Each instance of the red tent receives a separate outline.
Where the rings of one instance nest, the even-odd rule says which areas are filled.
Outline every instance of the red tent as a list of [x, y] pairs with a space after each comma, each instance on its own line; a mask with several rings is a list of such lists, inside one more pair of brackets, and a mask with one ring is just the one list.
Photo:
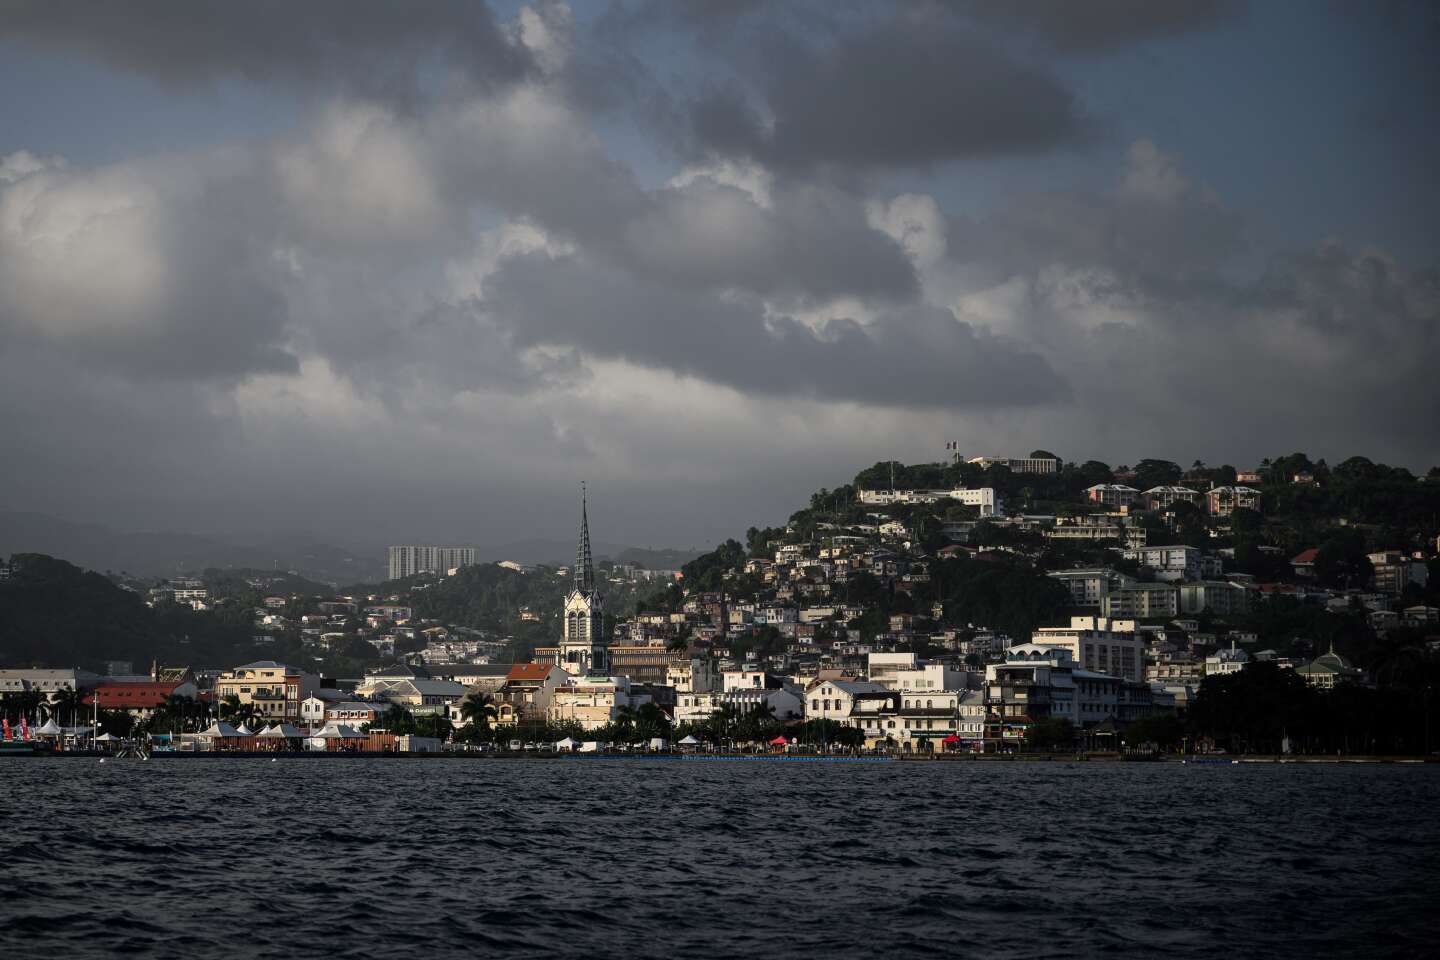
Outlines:
[[948, 745], [962, 743], [962, 738], [957, 735], [951, 735], [942, 739], [942, 743]]
[[787, 739], [783, 736], [778, 736], [770, 741], [769, 744], [773, 746], [784, 746], [788, 745]]

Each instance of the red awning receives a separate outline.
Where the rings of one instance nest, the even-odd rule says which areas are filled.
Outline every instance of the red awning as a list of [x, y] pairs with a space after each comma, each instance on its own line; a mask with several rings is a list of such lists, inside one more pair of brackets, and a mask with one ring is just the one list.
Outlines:
[[788, 744], [787, 739], [783, 736], [778, 736], [769, 742], [770, 745], [779, 746], [784, 746]]
[[951, 735], [942, 739], [942, 743], [949, 744], [962, 743], [962, 738], [957, 735]]

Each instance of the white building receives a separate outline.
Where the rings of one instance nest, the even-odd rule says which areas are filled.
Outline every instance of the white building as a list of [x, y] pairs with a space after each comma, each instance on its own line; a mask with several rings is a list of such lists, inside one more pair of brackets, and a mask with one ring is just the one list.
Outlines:
[[1232, 515], [1235, 509], [1240, 508], [1259, 511], [1261, 506], [1262, 491], [1246, 486], [1238, 485], [1216, 487], [1206, 493], [1207, 510], [1211, 516], [1227, 517]]
[[1183, 502], [1198, 505], [1201, 499], [1199, 492], [1186, 487], [1161, 485], [1150, 488], [1143, 492], [1143, 501], [1150, 510], [1162, 510], [1172, 506], [1176, 503]]
[[1140, 492], [1135, 488], [1127, 485], [1126, 484], [1097, 484], [1088, 488], [1085, 492], [1088, 499], [1092, 502], [1112, 507], [1127, 507], [1134, 504], [1137, 500]]
[[1136, 582], [1132, 577], [1108, 568], [1079, 568], [1075, 569], [1050, 571], [1047, 575], [1063, 583], [1070, 592], [1073, 604], [1081, 607], [1100, 608], [1107, 596], [1114, 591], [1127, 588]]
[[1110, 593], [1102, 600], [1101, 613], [1104, 617], [1119, 619], [1145, 619], [1172, 618], [1179, 613], [1179, 592], [1173, 583], [1133, 583]]
[[1125, 550], [1123, 556], [1128, 560], [1133, 560], [1154, 573], [1156, 579], [1167, 581], [1198, 580], [1205, 576], [1218, 576], [1222, 570], [1218, 558], [1208, 557], [1198, 548], [1186, 545], [1164, 545], [1160, 546], [1146, 546]]
[[881, 685], [889, 689], [895, 689], [896, 674], [901, 671], [915, 670], [917, 663], [917, 658], [913, 652], [870, 652], [867, 658], [867, 674], [870, 681]]
[[388, 556], [389, 564], [389, 580], [402, 579], [420, 573], [445, 573], [449, 570], [476, 564], [476, 547], [423, 545], [389, 546]]
[[887, 689], [880, 684], [868, 681], [852, 680], [825, 680], [812, 683], [807, 688], [804, 715], [807, 720], [826, 719], [844, 722], [849, 718], [858, 695], [883, 692]]
[[1233, 643], [1229, 649], [1221, 649], [1206, 657], [1204, 668], [1204, 676], [1225, 675], [1238, 672], [1244, 668], [1251, 658], [1246, 651], [1237, 647]]
[[1249, 611], [1251, 589], [1231, 581], [1199, 581], [1199, 582], [1179, 584], [1180, 610], [1186, 614], [1196, 614], [1206, 611], [1216, 615], [1226, 616]]
[[1145, 644], [1133, 620], [1113, 620], [1102, 617], [1071, 617], [1071, 626], [1042, 628], [1033, 632], [1031, 645], [1067, 651], [1071, 660], [1080, 667], [1090, 672], [1106, 674], [1130, 681], [1139, 682], [1143, 680]]
[[902, 691], [957, 691], [966, 689], [969, 673], [944, 664], [928, 664], [910, 669], [896, 670], [889, 688]]
[[1005, 466], [1013, 473], [1052, 474], [1057, 473], [1061, 462], [1056, 458], [1033, 457], [1019, 458], [978, 456], [969, 459], [967, 463], [987, 469], [992, 466]]

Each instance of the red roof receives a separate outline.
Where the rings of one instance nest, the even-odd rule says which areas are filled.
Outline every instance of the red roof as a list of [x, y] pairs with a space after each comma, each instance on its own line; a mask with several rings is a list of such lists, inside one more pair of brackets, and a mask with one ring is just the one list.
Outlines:
[[83, 699], [86, 704], [98, 701], [99, 708], [107, 709], [151, 709], [163, 703], [180, 684], [171, 682], [137, 681], [113, 681], [97, 685], [90, 696]]
[[1290, 562], [1293, 564], [1314, 564], [1318, 552], [1318, 548], [1309, 548], [1296, 555]]
[[506, 680], [531, 680], [540, 681], [545, 679], [553, 666], [533, 663], [515, 664], [507, 675]]

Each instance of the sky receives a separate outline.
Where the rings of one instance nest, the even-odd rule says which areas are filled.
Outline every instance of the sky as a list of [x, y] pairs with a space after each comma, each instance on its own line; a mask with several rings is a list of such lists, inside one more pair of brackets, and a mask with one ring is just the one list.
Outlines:
[[1440, 124], [1440, 7], [1422, 2], [1056, 0], [886, 3], [638, 0], [562, 3], [137, 0], [123, 5], [0, 0], [0, 409], [4, 409], [0, 506], [118, 527], [252, 537], [299, 531], [339, 543], [508, 541], [573, 536], [580, 480], [588, 482], [594, 536], [646, 547], [699, 547], [774, 522], [878, 460], [940, 461], [953, 441], [966, 456], [1053, 451], [1066, 460], [1131, 463], [1146, 457], [1248, 466], [1296, 450], [1335, 461], [1357, 454], [1422, 472], [1440, 461]]

